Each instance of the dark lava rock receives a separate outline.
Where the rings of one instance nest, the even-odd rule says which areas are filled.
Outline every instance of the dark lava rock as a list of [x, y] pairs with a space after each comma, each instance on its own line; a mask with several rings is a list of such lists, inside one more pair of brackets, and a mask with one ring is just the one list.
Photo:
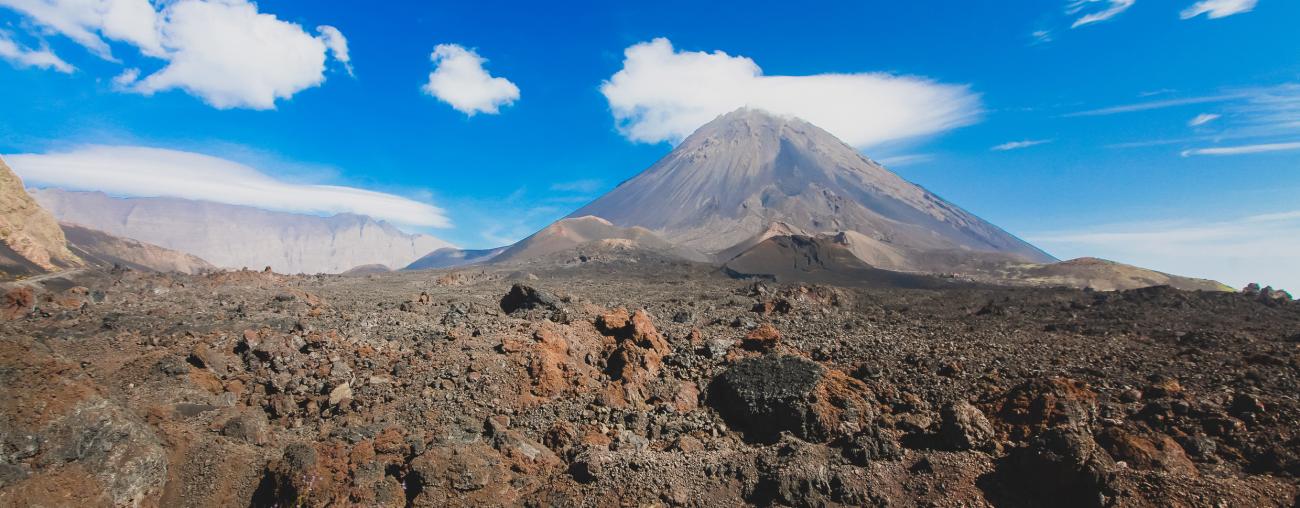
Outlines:
[[895, 460], [901, 458], [903, 451], [896, 437], [890, 429], [873, 425], [844, 440], [840, 444], [844, 456], [854, 464], [863, 467], [874, 461], [889, 460]]
[[808, 399], [823, 375], [823, 368], [817, 364], [799, 357], [770, 355], [742, 361], [715, 379], [711, 386], [709, 401], [727, 420], [730, 425], [745, 432], [746, 437], [765, 442], [775, 442], [781, 432], [787, 431], [804, 438], [817, 432]]
[[1113, 487], [1115, 464], [1113, 459], [1094, 441], [1090, 434], [1063, 427], [1059, 427], [1047, 431], [1031, 440], [1028, 447], [1018, 449], [1008, 457], [1003, 469], [1010, 487], [1020, 495], [1027, 495], [1031, 505], [1077, 506], [1082, 507], [1107, 506], [1107, 499], [1115, 495]]
[[523, 310], [557, 310], [559, 305], [559, 299], [547, 292], [521, 283], [515, 283], [507, 294], [501, 299], [500, 306], [506, 313], [513, 313]]
[[805, 358], [794, 356], [767, 355], [741, 361], [712, 381], [710, 389], [709, 403], [722, 414], [730, 426], [744, 432], [746, 439], [761, 442], [775, 442], [782, 432], [788, 432], [802, 439], [813, 441], [826, 441], [840, 436], [842, 429], [866, 428], [875, 417], [874, 404], [868, 400], [871, 394], [865, 384], [838, 371], [829, 370]]

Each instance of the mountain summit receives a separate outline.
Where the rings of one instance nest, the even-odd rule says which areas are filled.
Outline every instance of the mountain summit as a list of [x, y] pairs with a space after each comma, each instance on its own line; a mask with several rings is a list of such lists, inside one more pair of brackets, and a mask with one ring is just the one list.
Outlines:
[[620, 227], [645, 227], [674, 243], [715, 254], [762, 234], [775, 222], [809, 232], [853, 232], [864, 236], [891, 255], [939, 251], [963, 251], [996, 254], [1030, 262], [1054, 262], [1050, 255], [882, 167], [824, 130], [802, 120], [753, 109], [741, 109], [721, 116], [700, 128], [656, 164], [569, 216], [597, 215]]

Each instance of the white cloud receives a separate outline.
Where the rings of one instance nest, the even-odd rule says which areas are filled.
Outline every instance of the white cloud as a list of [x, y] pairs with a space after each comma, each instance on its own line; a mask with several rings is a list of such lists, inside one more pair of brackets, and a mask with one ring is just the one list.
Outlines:
[[991, 150], [996, 151], [1007, 151], [1021, 149], [1048, 143], [1052, 142], [1052, 140], [1024, 140], [1022, 141], [1016, 141], [1008, 142], [991, 147]]
[[1236, 14], [1250, 12], [1257, 5], [1257, 0], [1201, 0], [1181, 12], [1180, 17], [1185, 20], [1193, 18], [1202, 14], [1207, 14], [1208, 19], [1216, 19]]
[[1037, 30], [1031, 33], [1031, 37], [1033, 38], [1033, 44], [1039, 44], [1052, 42], [1054, 40], [1051, 31], [1047, 30]]
[[[1085, 11], [1090, 11], [1078, 18], [1072, 23], [1071, 28], [1076, 28], [1084, 25], [1108, 20], [1117, 16], [1132, 7], [1136, 0], [1071, 0], [1067, 5], [1066, 13], [1070, 15], [1075, 15]], [[1105, 7], [1099, 10], [1090, 8], [1103, 3]]]
[[148, 94], [171, 89], [183, 90], [218, 108], [273, 109], [276, 101], [323, 83], [327, 52], [350, 69], [346, 40], [338, 30], [322, 24], [319, 38], [307, 33], [301, 26], [258, 11], [257, 5], [247, 0], [180, 0], [159, 2], [158, 10], [147, 0], [0, 0], [0, 5], [22, 12], [47, 31], [63, 34], [105, 59], [116, 60], [106, 39], [131, 44], [144, 55], [166, 61], [164, 68], [138, 80], [127, 81], [125, 72], [115, 82], [119, 89]]
[[112, 82], [115, 88], [121, 90], [129, 88], [134, 83], [137, 81], [140, 73], [139, 69], [135, 68], [129, 68], [113, 78]]
[[513, 104], [520, 96], [519, 88], [508, 79], [492, 76], [484, 69], [483, 64], [488, 61], [473, 51], [456, 44], [438, 44], [430, 56], [435, 66], [422, 90], [426, 93], [450, 105], [455, 109], [469, 116], [473, 116], [478, 113], [497, 114], [501, 106]]
[[159, 32], [160, 17], [148, 0], [0, 0], [0, 6], [8, 7], [23, 13], [50, 31], [65, 35], [103, 58], [113, 59], [111, 49], [101, 36], [129, 43], [146, 55], [159, 56], [164, 55]]
[[10, 165], [29, 185], [58, 187], [73, 190], [93, 190], [121, 196], [163, 196], [210, 201], [290, 212], [319, 214], [354, 213], [409, 226], [430, 227], [450, 227], [450, 221], [440, 207], [391, 194], [344, 186], [284, 182], [248, 166], [221, 158], [190, 152], [131, 146], [86, 146], [71, 151], [41, 154], [19, 154], [6, 157]]
[[1201, 113], [1188, 122], [1188, 126], [1194, 127], [1203, 125], [1220, 118], [1221, 114]]
[[1289, 142], [1287, 143], [1279, 143], [1257, 144], [1222, 147], [1216, 147], [1187, 150], [1182, 152], [1182, 156], [1186, 157], [1193, 155], [1232, 155], [1251, 154], [1282, 151], [1300, 150], [1300, 142]]
[[20, 46], [5, 33], [0, 31], [0, 59], [4, 59], [21, 68], [32, 67], [56, 70], [63, 73], [71, 73], [75, 71], [74, 67], [63, 60], [48, 49], [34, 50]]
[[332, 57], [337, 61], [344, 65], [349, 75], [353, 75], [353, 70], [351, 65], [348, 44], [346, 37], [335, 27], [327, 25], [322, 25], [317, 27], [317, 31], [321, 34], [322, 39], [330, 51]]
[[746, 106], [804, 119], [828, 131], [858, 148], [938, 133], [976, 122], [981, 112], [979, 97], [964, 85], [946, 85], [925, 78], [881, 73], [823, 74], [804, 76], [766, 75], [752, 59], [720, 52], [676, 51], [668, 39], [659, 38], [626, 48], [623, 68], [602, 84], [601, 91], [609, 103], [620, 133], [633, 141], [646, 142], [678, 141], [718, 116]]
[[1296, 263], [1294, 253], [1300, 251], [1300, 211], [1286, 212], [1207, 222], [1182, 222], [1119, 224], [1074, 231], [1025, 235], [1031, 242], [1064, 258], [1096, 256], [1179, 275], [1214, 279], [1239, 288], [1252, 281], [1300, 292], [1300, 263]]
[[170, 5], [167, 10], [167, 22], [163, 30], [165, 45], [170, 49], [168, 66], [135, 84], [133, 89], [146, 94], [178, 88], [200, 97], [212, 106], [222, 109], [241, 107], [255, 109], [274, 109], [276, 99], [288, 98], [300, 91], [323, 83], [326, 46], [323, 41], [306, 33], [300, 25], [282, 21], [272, 15], [259, 13], [255, 5], [241, 0], [229, 0], [225, 2], [207, 2], [190, 0]]

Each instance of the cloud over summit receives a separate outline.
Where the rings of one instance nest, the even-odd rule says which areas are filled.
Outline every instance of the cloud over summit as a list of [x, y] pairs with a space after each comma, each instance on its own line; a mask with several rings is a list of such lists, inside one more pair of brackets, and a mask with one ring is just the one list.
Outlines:
[[619, 131], [630, 140], [650, 143], [680, 141], [700, 126], [727, 112], [743, 107], [755, 107], [779, 114], [799, 117], [829, 131], [847, 143], [860, 148], [936, 134], [976, 122], [981, 113], [980, 98], [965, 85], [942, 84], [926, 78], [883, 73], [821, 74], [802, 76], [766, 75], [754, 60], [721, 52], [677, 51], [667, 38], [659, 38], [626, 48], [623, 67], [602, 84], [600, 90], [608, 101]]

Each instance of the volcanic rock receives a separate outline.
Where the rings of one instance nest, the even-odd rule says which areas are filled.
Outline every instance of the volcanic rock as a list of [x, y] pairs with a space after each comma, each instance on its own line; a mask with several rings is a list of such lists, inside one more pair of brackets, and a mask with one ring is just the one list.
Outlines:
[[744, 432], [747, 439], [762, 442], [774, 442], [782, 432], [789, 432], [802, 439], [824, 441], [865, 427], [875, 416], [868, 389], [862, 383], [836, 371], [829, 371], [816, 363], [796, 356], [768, 355], [741, 361], [714, 379], [710, 387], [709, 404], [722, 413], [730, 425]]
[[500, 300], [500, 308], [507, 313], [514, 313], [520, 311], [537, 310], [558, 311], [559, 299], [547, 292], [521, 283], [515, 283], [507, 294]]
[[941, 417], [940, 433], [942, 438], [948, 446], [958, 450], [983, 449], [991, 445], [995, 435], [993, 427], [982, 411], [964, 400], [944, 406], [940, 413]]

